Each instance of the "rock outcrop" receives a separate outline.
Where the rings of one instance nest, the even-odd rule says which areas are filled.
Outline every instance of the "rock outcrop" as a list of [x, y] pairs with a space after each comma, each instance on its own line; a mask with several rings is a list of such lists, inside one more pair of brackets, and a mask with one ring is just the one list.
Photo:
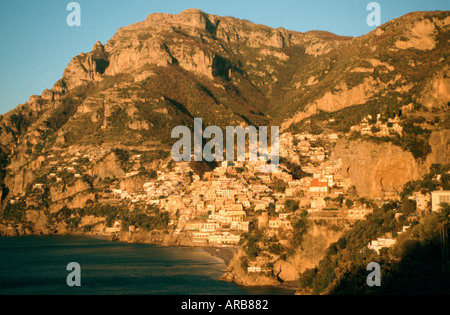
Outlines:
[[255, 287], [264, 286], [275, 286], [280, 284], [280, 281], [272, 277], [270, 277], [262, 273], [256, 274], [249, 274], [246, 270], [242, 269], [241, 264], [241, 258], [246, 257], [244, 252], [241, 247], [231, 261], [227, 269], [226, 273], [222, 276], [222, 280], [232, 282], [244, 286], [251, 286]]
[[222, 276], [222, 280], [235, 283], [246, 286], [276, 286], [286, 282], [291, 282], [298, 281], [299, 273], [307, 269], [316, 267], [320, 261], [325, 256], [326, 251], [330, 244], [337, 241], [342, 234], [343, 229], [334, 230], [327, 226], [312, 225], [308, 230], [301, 245], [293, 256], [284, 261], [279, 259], [274, 265], [273, 270], [273, 275], [269, 276], [264, 273], [249, 273], [241, 268], [241, 259], [246, 257], [244, 252], [241, 247], [231, 261], [226, 271]]
[[442, 71], [435, 74], [429, 81], [424, 88], [420, 94], [420, 102], [430, 110], [433, 110], [433, 108], [444, 109], [448, 109], [448, 105], [450, 102], [450, 66], [445, 66]]
[[426, 166], [415, 160], [412, 154], [391, 143], [375, 143], [367, 141], [357, 141], [341, 140], [337, 144], [333, 152], [334, 158], [341, 159], [343, 175], [350, 177], [353, 185], [355, 185], [358, 194], [372, 198], [382, 198], [387, 194], [400, 192], [404, 184], [409, 181], [419, 179], [427, 170]]
[[329, 245], [337, 241], [342, 236], [343, 228], [336, 230], [329, 226], [312, 225], [308, 230], [305, 236], [301, 246], [297, 251], [294, 257], [285, 261], [278, 261], [274, 266], [274, 273], [284, 282], [297, 281], [299, 273], [311, 268], [316, 267], [326, 254]]
[[427, 166], [434, 164], [446, 165], [450, 164], [450, 130], [446, 129], [436, 131], [432, 132], [430, 136], [429, 142], [431, 149], [431, 153], [427, 156], [426, 163]]
[[97, 176], [103, 179], [110, 177], [111, 178], [122, 178], [126, 175], [123, 169], [122, 169], [118, 160], [115, 154], [111, 153], [103, 159], [93, 166], [90, 176]]

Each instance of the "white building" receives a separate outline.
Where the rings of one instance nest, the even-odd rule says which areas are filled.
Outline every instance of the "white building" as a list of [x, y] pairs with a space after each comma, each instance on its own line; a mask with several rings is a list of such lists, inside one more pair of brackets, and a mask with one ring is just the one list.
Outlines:
[[376, 251], [378, 255], [380, 254], [380, 250], [383, 248], [387, 248], [391, 247], [396, 244], [396, 240], [394, 239], [383, 238], [379, 238], [376, 240], [372, 240], [371, 242], [368, 246], [368, 248], [373, 250]]
[[431, 195], [429, 194], [425, 194], [425, 195], [419, 192], [414, 192], [412, 196], [408, 197], [408, 199], [413, 200], [416, 202], [416, 209], [420, 211], [425, 211], [427, 208], [429, 204], [431, 199]]
[[357, 208], [349, 209], [348, 212], [348, 219], [351, 220], [364, 220], [367, 215], [373, 213], [373, 209], [369, 209], [365, 207], [363, 208]]
[[320, 180], [316, 178], [312, 180], [309, 186], [309, 193], [317, 195], [322, 196], [327, 194], [329, 189], [327, 181], [320, 181]]
[[441, 202], [442, 203], [446, 203], [450, 204], [450, 191], [445, 191], [441, 190], [443, 191], [435, 191], [431, 192], [432, 198], [432, 211], [436, 212], [439, 211]]
[[253, 265], [255, 266], [249, 266], [247, 269], [248, 273], [258, 273], [262, 271], [262, 270], [260, 266]]

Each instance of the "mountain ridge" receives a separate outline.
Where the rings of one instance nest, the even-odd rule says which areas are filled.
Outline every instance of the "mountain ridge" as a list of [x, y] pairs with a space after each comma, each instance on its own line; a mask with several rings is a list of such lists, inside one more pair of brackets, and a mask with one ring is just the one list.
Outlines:
[[[155, 13], [149, 15], [146, 20], [122, 28], [105, 44], [95, 43], [91, 52], [75, 56], [65, 70], [62, 77], [50, 90], [46, 90], [39, 96], [31, 96], [28, 102], [0, 117], [1, 154], [6, 156], [4, 164], [16, 165], [12, 173], [44, 152], [76, 145], [113, 145], [138, 146], [148, 141], [168, 150], [171, 142], [170, 131], [177, 125], [192, 126], [193, 117], [203, 118], [205, 125], [280, 125], [284, 131], [314, 131], [326, 129], [333, 131], [347, 131], [366, 115], [375, 112], [396, 113], [406, 106], [445, 113], [450, 96], [448, 43], [450, 12], [414, 12], [389, 22], [361, 37], [347, 38], [320, 31], [302, 33], [281, 28], [276, 29], [229, 17], [219, 17], [194, 9], [175, 15]], [[344, 118], [331, 125], [321, 118], [325, 114], [336, 115]]]
[[[208, 30], [207, 22], [211, 19], [219, 25], [223, 21], [231, 19], [237, 23], [243, 23], [240, 25], [249, 25], [251, 22], [229, 17], [223, 18], [205, 13], [197, 9], [188, 9], [176, 15], [170, 14], [155, 13], [148, 16], [147, 20], [133, 24], [129, 26], [120, 28], [116, 34], [109, 40], [106, 46], [110, 43], [114, 43], [117, 36], [123, 32], [130, 30], [134, 30], [142, 25], [146, 28], [146, 23], [157, 17], [168, 17], [175, 18], [175, 21], [183, 25], [193, 26], [195, 28]], [[74, 80], [76, 81], [93, 81], [99, 80], [98, 74], [103, 74], [110, 65], [98, 64], [98, 61], [105, 59], [104, 45], [97, 41], [94, 46], [91, 52], [85, 54], [82, 53], [75, 57], [64, 71], [62, 80], [71, 81], [68, 74], [71, 73], [71, 68], [76, 68], [75, 71], [80, 65], [84, 73]], [[399, 20], [406, 19], [410, 17], [419, 18], [424, 15], [446, 15], [445, 23], [448, 27], [448, 12], [440, 11], [434, 13], [423, 11], [409, 13], [400, 18], [388, 22], [379, 28], [363, 36], [353, 38], [340, 36], [324, 31], [309, 31], [305, 33], [294, 31], [288, 31], [282, 28], [275, 29], [265, 26], [257, 24], [253, 24], [256, 27], [261, 27], [274, 33], [277, 38], [283, 32], [289, 34], [295, 34], [300, 36], [311, 35], [325, 34], [325, 38], [330, 36], [344, 40], [353, 40], [358, 39], [380, 31], [384, 27]], [[51, 90], [45, 90], [42, 96], [45, 100], [49, 98], [49, 92], [56, 95], [73, 85], [60, 80], [54, 86]], [[93, 60], [87, 60], [87, 64], [79, 64], [80, 59], [92, 53]], [[275, 46], [289, 46], [290, 41], [283, 43], [283, 36], [280, 41], [274, 41]], [[117, 70], [117, 66], [108, 72], [111, 76], [124, 72]], [[161, 58], [157, 60], [164, 65], [171, 64], [171, 61]], [[202, 74], [204, 69], [193, 69], [193, 71]], [[94, 53], [103, 50], [103, 55], [100, 57]], [[211, 73], [207, 73], [207, 76], [211, 77]], [[76, 82], [73, 86], [77, 86], [79, 82]], [[273, 42], [267, 42], [268, 46]], [[34, 98], [41, 96], [31, 96]]]

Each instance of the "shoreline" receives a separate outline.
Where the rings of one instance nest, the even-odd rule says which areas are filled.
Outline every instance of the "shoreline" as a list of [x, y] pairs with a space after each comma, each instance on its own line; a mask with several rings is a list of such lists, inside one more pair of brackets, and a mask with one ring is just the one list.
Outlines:
[[126, 244], [145, 244], [152, 245], [157, 247], [166, 248], [173, 248], [192, 249], [190, 248], [200, 249], [209, 254], [215, 259], [224, 264], [228, 267], [229, 264], [234, 255], [237, 251], [237, 247], [231, 247], [213, 246], [201, 245], [197, 246], [189, 244], [189, 245], [172, 244], [164, 245], [158, 242], [158, 243], [147, 242], [141, 243], [143, 242], [124, 241], [119, 239], [115, 239], [113, 235], [96, 234], [86, 233], [60, 233], [48, 234], [34, 233], [36, 234], [16, 235], [4, 235], [0, 236], [0, 238], [15, 237], [23, 238], [30, 237], [62, 237], [66, 236], [73, 237], [84, 237], [108, 241], [111, 242], [118, 242]]
[[214, 259], [219, 260], [219, 262], [224, 263], [227, 269], [229, 265], [234, 256], [237, 251], [237, 247], [224, 247], [206, 246], [202, 246], [198, 248], [200, 248], [207, 253], [211, 255]]
[[[59, 233], [57, 234], [36, 234], [26, 235], [4, 236], [0, 236], [0, 237], [17, 237], [21, 238], [32, 237], [83, 237], [102, 240], [109, 242], [117, 242], [125, 244], [145, 244], [161, 248], [169, 248], [192, 249], [197, 249], [209, 254], [212, 258], [225, 266], [223, 272], [227, 270], [233, 257], [237, 252], [238, 248], [236, 247], [209, 246], [203, 245], [196, 246], [190, 245], [166, 245], [151, 243], [128, 242], [115, 239], [108, 235], [104, 235], [81, 233]], [[261, 286], [269, 288], [269, 287], [294, 291], [298, 291], [298, 281], [294, 281], [290, 282], [285, 282], [278, 285]], [[246, 287], [254, 287], [252, 286], [246, 286], [233, 281], [232, 282], [239, 286]], [[221, 279], [217, 279], [220, 281], [231, 282]]]
[[70, 233], [40, 234], [36, 234], [18, 235], [6, 235], [0, 236], [0, 238], [15, 237], [23, 238], [30, 237], [62, 237], [66, 236], [71, 237], [85, 237], [89, 238], [102, 240], [110, 242], [118, 242], [126, 244], [146, 244], [151, 245], [156, 247], [167, 248], [195, 249], [199, 249], [209, 254], [213, 258], [221, 263], [225, 264], [227, 268], [232, 259], [237, 251], [237, 247], [210, 246], [204, 245], [194, 246], [196, 245], [185, 245], [173, 244], [163, 245], [160, 243], [145, 242], [143, 243], [141, 242], [123, 241], [119, 239], [115, 239], [113, 235], [92, 234], [88, 233]]

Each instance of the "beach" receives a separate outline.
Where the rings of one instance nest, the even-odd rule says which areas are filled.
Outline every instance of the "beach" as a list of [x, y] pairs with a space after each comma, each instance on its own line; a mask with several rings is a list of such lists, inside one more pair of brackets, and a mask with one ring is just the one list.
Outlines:
[[223, 261], [226, 266], [228, 266], [230, 262], [237, 250], [236, 248], [230, 247], [212, 247], [210, 246], [206, 247], [207, 246], [201, 248], [212, 256]]

